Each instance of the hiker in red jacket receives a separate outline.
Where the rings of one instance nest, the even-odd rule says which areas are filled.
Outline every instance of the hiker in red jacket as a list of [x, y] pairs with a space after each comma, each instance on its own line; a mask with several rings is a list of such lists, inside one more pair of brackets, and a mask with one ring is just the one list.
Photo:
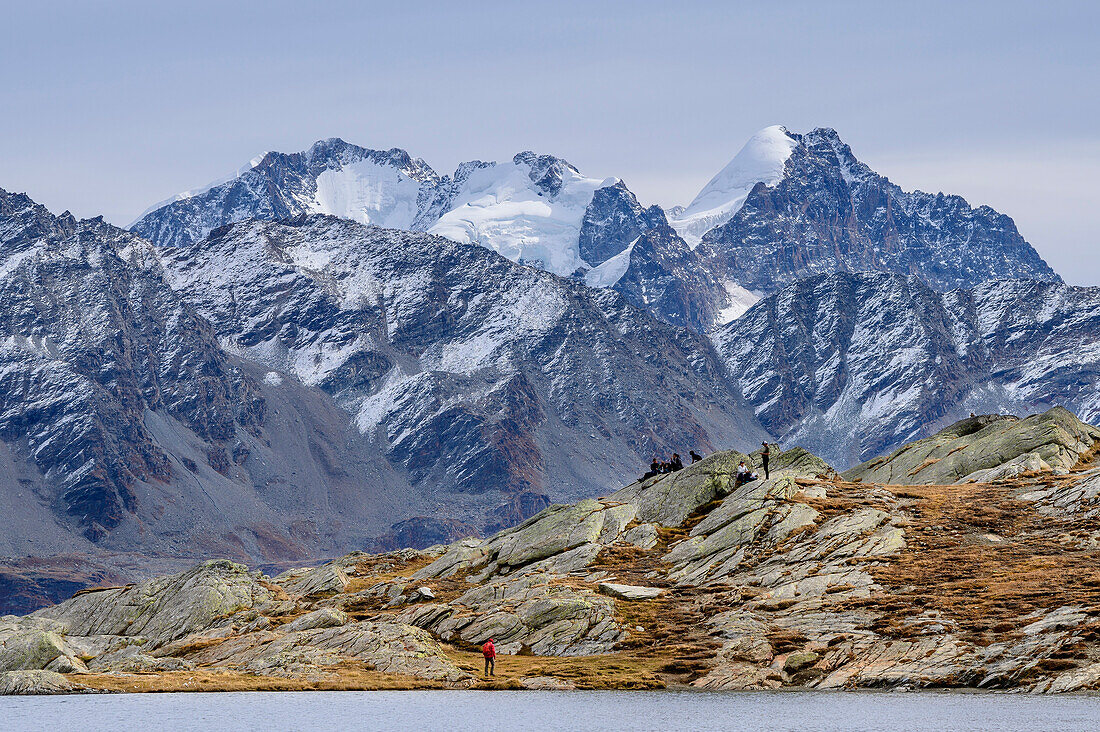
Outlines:
[[495, 663], [496, 651], [493, 638], [490, 638], [481, 648], [485, 661], [485, 670], [484, 675], [488, 676], [495, 675]]

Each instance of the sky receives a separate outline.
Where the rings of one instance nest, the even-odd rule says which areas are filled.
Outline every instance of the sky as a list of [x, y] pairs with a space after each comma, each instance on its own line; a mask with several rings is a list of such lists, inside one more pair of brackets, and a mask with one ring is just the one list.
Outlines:
[[0, 2], [0, 188], [27, 193], [50, 208], [126, 226], [154, 202], [224, 176], [265, 150], [298, 151], [327, 136], [374, 148], [402, 147], [444, 174], [466, 159], [503, 160], [525, 149], [562, 156], [591, 177], [619, 176], [645, 203], [686, 204], [756, 130], [775, 123], [801, 133], [820, 126], [834, 127], [862, 161], [904, 188], [955, 193], [1008, 214], [1044, 258], [1071, 284], [1100, 285], [1100, 43], [1100, 2], [1029, 2], [602, 2], [477, 3], [263, 2]]

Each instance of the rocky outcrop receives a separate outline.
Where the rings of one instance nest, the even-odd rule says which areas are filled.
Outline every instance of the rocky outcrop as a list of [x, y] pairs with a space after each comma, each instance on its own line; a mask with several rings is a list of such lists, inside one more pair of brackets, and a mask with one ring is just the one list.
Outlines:
[[259, 575], [248, 571], [245, 566], [223, 560], [205, 562], [188, 571], [126, 587], [84, 592], [61, 604], [38, 611], [32, 617], [53, 620], [70, 636], [116, 636], [139, 637], [147, 648], [154, 649], [192, 633], [208, 628], [217, 620], [271, 601], [274, 593], [261, 583]]
[[[853, 482], [804, 449], [788, 449], [774, 458], [770, 477], [737, 485], [735, 470], [741, 459], [756, 463], [758, 454], [717, 453], [680, 471], [641, 480], [604, 499], [548, 507], [522, 524], [485, 539], [470, 538], [428, 550], [349, 555], [317, 568], [289, 571], [272, 578], [223, 560], [133, 586], [85, 593], [31, 616], [0, 618], [0, 672], [57, 672], [66, 683], [97, 689], [137, 675], [170, 681], [177, 674], [322, 684], [353, 678], [362, 686], [463, 686], [504, 683], [512, 688], [594, 688], [681, 685], [712, 689], [955, 687], [1059, 692], [1100, 688], [1100, 586], [1095, 579], [1095, 553], [1100, 544], [1100, 469], [1084, 446], [1099, 432], [1060, 409], [1030, 418], [976, 417], [910, 449], [919, 457], [942, 449], [955, 477], [1013, 466], [994, 480], [943, 485], [936, 480], [899, 485], [877, 478]], [[498, 646], [497, 680], [476, 681], [480, 645], [492, 637]], [[4, 677], [5, 688], [63, 689], [56, 677]], [[1036, 454], [1060, 472], [1015, 471]], [[888, 461], [867, 470], [889, 471]]]
[[65, 676], [57, 672], [40, 670], [25, 670], [23, 671], [12, 671], [0, 673], [0, 695], [47, 695], [73, 693], [84, 689], [70, 682]]
[[1021, 420], [1015, 417], [985, 416], [965, 419], [929, 437], [907, 445], [892, 453], [855, 467], [845, 473], [846, 479], [889, 484], [943, 484], [989, 482], [1031, 471], [1053, 471], [1064, 473], [1100, 440], [1100, 430], [1082, 422], [1066, 409], [1057, 408]]
[[407, 622], [430, 630], [443, 640], [479, 646], [491, 637], [496, 640], [499, 653], [513, 654], [523, 651], [545, 656], [584, 656], [609, 651], [626, 635], [615, 618], [614, 603], [590, 590], [579, 590], [556, 581], [560, 575], [549, 570], [492, 581], [468, 591], [447, 605], [429, 604], [410, 609], [402, 616]]
[[0, 670], [17, 675], [6, 675], [0, 683], [7, 693], [57, 693], [77, 688], [56, 672], [81, 675], [166, 673], [203, 667], [274, 677], [336, 678], [340, 665], [356, 660], [384, 674], [397, 674], [435, 682], [457, 683], [469, 678], [442, 651], [436, 641], [423, 631], [387, 618], [353, 621], [340, 609], [325, 606], [293, 617], [298, 607], [281, 586], [243, 566], [224, 561], [210, 561], [181, 574], [156, 579], [129, 587], [87, 592], [27, 617], [0, 619]]

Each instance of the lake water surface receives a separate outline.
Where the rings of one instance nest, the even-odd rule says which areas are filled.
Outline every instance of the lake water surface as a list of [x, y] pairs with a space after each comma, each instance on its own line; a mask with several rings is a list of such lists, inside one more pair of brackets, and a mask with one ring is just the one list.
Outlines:
[[1100, 730], [1100, 696], [1040, 696], [924, 692], [916, 693], [833, 692], [719, 693], [677, 691], [599, 692], [413, 691], [407, 692], [260, 692], [137, 694], [39, 697], [0, 697], [0, 729], [44, 732], [146, 730], [383, 730], [405, 732], [424, 730], [475, 730], [479, 732], [541, 730], [776, 730], [819, 731], [864, 730], [903, 732], [907, 730], [1058, 730]]

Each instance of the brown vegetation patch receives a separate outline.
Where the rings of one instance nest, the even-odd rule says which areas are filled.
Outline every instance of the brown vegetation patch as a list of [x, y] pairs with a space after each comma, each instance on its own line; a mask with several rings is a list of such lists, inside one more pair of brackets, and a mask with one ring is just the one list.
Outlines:
[[495, 676], [489, 679], [483, 678], [484, 662], [480, 653], [463, 651], [445, 646], [446, 653], [457, 666], [479, 677], [477, 688], [494, 689], [509, 689], [522, 688], [519, 683], [523, 677], [550, 676], [569, 681], [581, 689], [658, 689], [667, 686], [658, 669], [669, 660], [622, 652], [582, 657], [517, 656], [498, 655], [495, 666]]
[[349, 661], [333, 667], [333, 676], [319, 675], [315, 678], [285, 678], [253, 675], [236, 671], [217, 669], [197, 669], [189, 671], [131, 674], [108, 673], [98, 674], [72, 674], [67, 676], [72, 683], [97, 690], [126, 693], [153, 692], [270, 691], [304, 691], [437, 689], [450, 688], [453, 684], [435, 682], [399, 674], [383, 673], [367, 669], [366, 664]]
[[1067, 520], [1037, 514], [1030, 504], [1013, 499], [1008, 492], [1023, 480], [1000, 485], [908, 486], [904, 491], [917, 499], [908, 509], [911, 525], [905, 533], [909, 549], [883, 565], [869, 568], [875, 578], [888, 591], [850, 604], [882, 610], [887, 616], [876, 629], [889, 635], [904, 635], [906, 630], [897, 620], [924, 610], [935, 610], [957, 625], [968, 640], [983, 645], [1002, 639], [1033, 620], [1023, 616], [1070, 605], [1091, 608], [1100, 607], [1100, 567], [1096, 551], [1067, 549], [1057, 538], [1066, 528]]

